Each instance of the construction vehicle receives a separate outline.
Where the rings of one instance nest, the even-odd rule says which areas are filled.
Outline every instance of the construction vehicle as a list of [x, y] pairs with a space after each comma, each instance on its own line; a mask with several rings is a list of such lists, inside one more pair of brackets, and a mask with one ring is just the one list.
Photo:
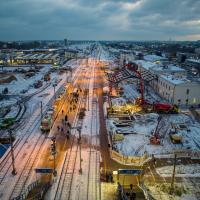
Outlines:
[[175, 127], [171, 129], [169, 133], [171, 141], [173, 142], [171, 143], [178, 144], [182, 143], [182, 135], [181, 135], [177, 132], [177, 128], [172, 124], [172, 127]]
[[36, 81], [34, 84], [34, 87], [37, 88], [43, 87], [41, 86], [43, 85], [42, 81], [38, 80], [40, 81]]
[[174, 112], [174, 114], [178, 113], [178, 106], [176, 105], [172, 105], [165, 103], [154, 103], [153, 106], [153, 110], [159, 113], [169, 113], [173, 114]]
[[162, 127], [159, 129], [158, 128], [160, 123], [162, 119], [163, 118], [159, 116], [158, 120], [157, 125], [154, 131], [152, 131], [152, 136], [150, 138], [150, 144], [156, 145], [160, 145], [161, 141], [160, 140], [159, 131]]

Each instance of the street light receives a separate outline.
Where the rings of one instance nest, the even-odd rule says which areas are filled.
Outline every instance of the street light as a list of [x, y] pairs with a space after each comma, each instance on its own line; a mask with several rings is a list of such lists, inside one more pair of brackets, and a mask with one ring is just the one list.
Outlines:
[[56, 84], [53, 84], [54, 92], [54, 100], [56, 98], [55, 95], [55, 90]]
[[82, 174], [82, 168], [81, 161], [82, 163], [81, 152], [81, 127], [80, 126], [78, 127], [73, 127], [70, 129], [76, 129], [78, 131], [79, 135], [78, 141], [79, 149], [79, 153], [80, 157], [79, 155], [80, 160], [80, 164], [79, 173]]
[[176, 163], [177, 154], [174, 155], [174, 160], [173, 171], [171, 183], [170, 193], [173, 193], [174, 191], [174, 185], [175, 177]]
[[57, 176], [56, 165], [56, 152], [57, 154], [56, 149], [56, 137], [55, 136], [51, 137], [48, 137], [46, 138], [51, 139], [52, 143], [51, 144], [51, 156], [52, 154], [54, 159], [52, 160], [54, 160], [53, 167], [53, 173], [54, 177]]

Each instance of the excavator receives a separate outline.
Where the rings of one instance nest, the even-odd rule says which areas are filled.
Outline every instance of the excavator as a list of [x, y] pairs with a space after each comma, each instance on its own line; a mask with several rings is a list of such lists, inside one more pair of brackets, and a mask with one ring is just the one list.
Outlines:
[[159, 129], [158, 129], [160, 122], [162, 119], [162, 118], [163, 117], [159, 116], [156, 128], [153, 132], [152, 130], [152, 136], [150, 138], [150, 144], [155, 145], [160, 145], [161, 141], [160, 140], [159, 131], [162, 127]]

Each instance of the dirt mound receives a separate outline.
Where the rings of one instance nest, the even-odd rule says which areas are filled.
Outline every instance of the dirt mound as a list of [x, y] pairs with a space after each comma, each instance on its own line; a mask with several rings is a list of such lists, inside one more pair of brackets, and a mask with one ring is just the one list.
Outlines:
[[15, 80], [17, 80], [17, 78], [13, 75], [9, 75], [3, 74], [5, 75], [1, 75], [0, 78], [0, 84], [10, 83], [11, 82]]

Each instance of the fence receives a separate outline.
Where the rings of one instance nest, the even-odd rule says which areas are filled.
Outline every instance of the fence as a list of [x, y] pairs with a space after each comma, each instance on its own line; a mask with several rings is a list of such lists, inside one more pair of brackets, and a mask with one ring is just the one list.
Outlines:
[[147, 162], [151, 160], [151, 158], [148, 158], [147, 154], [145, 154], [142, 156], [125, 156], [116, 151], [112, 149], [110, 149], [110, 154], [112, 159], [122, 164], [127, 165], [134, 165], [140, 167]]

